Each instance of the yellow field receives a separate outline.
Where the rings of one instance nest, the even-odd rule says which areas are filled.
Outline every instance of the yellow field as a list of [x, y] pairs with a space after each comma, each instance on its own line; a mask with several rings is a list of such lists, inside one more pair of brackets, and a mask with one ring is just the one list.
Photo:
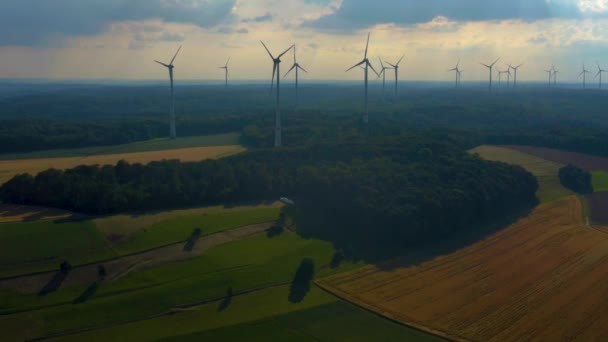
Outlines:
[[244, 147], [237, 145], [230, 145], [228, 146], [198, 147], [169, 150], [99, 155], [80, 157], [47, 158], [16, 160], [0, 160], [0, 183], [5, 182], [17, 174], [24, 173], [36, 174], [49, 168], [64, 169], [68, 169], [80, 165], [100, 165], [115, 164], [120, 160], [125, 160], [131, 163], [147, 163], [153, 161], [159, 161], [165, 159], [179, 159], [183, 161], [196, 161], [223, 157], [245, 151]]
[[40, 207], [15, 205], [0, 204], [0, 223], [9, 223], [30, 221], [43, 220], [51, 220], [66, 218], [70, 217], [74, 215], [72, 212], [56, 209]]
[[341, 297], [383, 315], [421, 329], [455, 340], [494, 341], [521, 341], [532, 340], [555, 341], [573, 340], [588, 341], [608, 341], [608, 280], [608, 234], [589, 228], [584, 224], [581, 203], [575, 195], [539, 207], [529, 216], [488, 238], [454, 253], [414, 266], [402, 267], [404, 260], [396, 260], [377, 266], [370, 266], [321, 280], [318, 284]]

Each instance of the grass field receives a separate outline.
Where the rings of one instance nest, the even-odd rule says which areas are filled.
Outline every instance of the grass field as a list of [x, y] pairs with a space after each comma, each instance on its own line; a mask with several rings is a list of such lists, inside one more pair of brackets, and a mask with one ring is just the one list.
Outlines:
[[595, 192], [607, 192], [608, 190], [608, 172], [606, 171], [593, 171], [592, 174], [592, 181], [593, 187]]
[[180, 149], [198, 147], [230, 146], [239, 145], [239, 133], [229, 133], [227, 134], [187, 137], [183, 137], [173, 140], [166, 138], [162, 138], [121, 145], [92, 147], [73, 149], [49, 150], [26, 153], [4, 154], [0, 154], [0, 160], [14, 160], [73, 157], [82, 157], [98, 155], [119, 154]]
[[369, 266], [350, 272], [329, 277], [317, 283], [344, 298], [387, 316], [457, 340], [500, 341], [545, 340], [606, 340], [608, 319], [604, 314], [608, 304], [608, 284], [605, 280], [608, 275], [608, 234], [586, 227], [583, 221], [582, 206], [577, 196], [570, 196], [538, 207], [530, 216], [480, 242], [458, 251], [412, 267], [401, 267], [403, 260], [396, 260], [377, 266]]
[[574, 194], [572, 192], [561, 185], [558, 176], [559, 170], [563, 165], [515, 150], [509, 148], [496, 146], [483, 145], [468, 152], [475, 153], [484, 159], [503, 162], [522, 166], [536, 177], [539, 183], [539, 188], [537, 195], [541, 203], [545, 203]]
[[43, 220], [58, 219], [65, 219], [74, 215], [74, 213], [64, 210], [41, 207], [4, 204], [0, 204], [0, 223], [6, 223], [27, 222]]

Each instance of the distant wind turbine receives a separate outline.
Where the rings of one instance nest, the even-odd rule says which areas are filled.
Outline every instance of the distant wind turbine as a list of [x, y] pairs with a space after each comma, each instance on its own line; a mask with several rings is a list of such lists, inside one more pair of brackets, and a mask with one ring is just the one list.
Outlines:
[[223, 69], [225, 70], [225, 88], [228, 88], [228, 84], [229, 70], [228, 66], [230, 61], [230, 58], [229, 58], [226, 63], [225, 66], [221, 67], [218, 68]]
[[181, 46], [180, 46], [169, 64], [166, 64], [155, 60], [155, 62], [167, 68], [169, 72], [170, 82], [171, 103], [170, 106], [170, 138], [175, 140], [176, 136], [176, 123], [175, 112], [174, 89], [174, 78], [173, 71], [174, 67], [173, 63], [181, 49]]
[[583, 89], [586, 89], [586, 74], [589, 73], [590, 73], [586, 68], [584, 62], [582, 65], [582, 71], [579, 75], [579, 79], [582, 75], [583, 79]]
[[509, 72], [510, 71], [505, 71], [497, 70], [497, 72], [499, 79], [499, 87], [501, 86], [502, 74], [505, 74]]
[[382, 68], [381, 69], [378, 77], [378, 79], [381, 75], [383, 79], [383, 92], [385, 91], [386, 85], [386, 70], [392, 70], [393, 68], [386, 67], [380, 57], [378, 57]]
[[555, 69], [554, 65], [553, 68], [553, 76], [554, 86], [557, 86], [557, 75], [559, 72], [559, 70]]
[[460, 79], [460, 76], [461, 70], [459, 70], [459, 66], [460, 60], [458, 60], [457, 64], [454, 68], [447, 70], [449, 72], [454, 71], [455, 73], [455, 88], [458, 88], [459, 83]]
[[288, 70], [284, 77], [286, 77], [291, 71], [295, 69], [295, 79], [296, 99], [296, 104], [300, 102], [298, 101], [299, 97], [299, 70], [303, 70], [306, 74], [308, 72], [302, 67], [301, 67], [297, 61], [296, 56], [296, 47], [294, 44], [293, 48], [294, 56], [294, 63], [292, 67]]
[[494, 66], [498, 61], [501, 58], [499, 58], [494, 61], [494, 62], [489, 65], [483, 63], [479, 63], [481, 64], [489, 69], [489, 91], [492, 92], [492, 70]]
[[599, 62], [597, 62], [598, 72], [595, 77], [596, 79], [599, 75], [599, 89], [602, 89], [602, 73], [607, 72], [608, 72], [607, 70], [604, 70], [600, 67]]
[[395, 97], [398, 97], [398, 88], [399, 80], [398, 76], [399, 69], [399, 65], [403, 59], [404, 58], [404, 54], [398, 61], [397, 63], [393, 64], [386, 62], [394, 69], [395, 75]]
[[514, 78], [513, 83], [513, 87], [516, 88], [517, 84], [517, 75], [518, 69], [524, 64], [519, 64], [518, 66], [514, 67], [510, 65], [509, 66], [514, 72], [513, 74]]
[[274, 85], [275, 75], [277, 84], [276, 91], [275, 114], [275, 136], [274, 147], [282, 147], [282, 127], [281, 123], [280, 102], [280, 69], [281, 57], [291, 50], [295, 45], [290, 46], [289, 48], [275, 58], [265, 44], [261, 41], [260, 41], [268, 53], [270, 57], [273, 61], [273, 70], [271, 88], [271, 93]]
[[345, 71], [347, 72], [359, 66], [364, 66], [364, 73], [365, 93], [364, 97], [365, 107], [365, 111], [363, 119], [364, 123], [369, 123], [368, 100], [368, 72], [369, 74], [368, 68], [372, 69], [376, 75], [379, 75], [377, 71], [375, 70], [367, 57], [368, 49], [369, 45], [370, 33], [368, 33], [367, 42], [364, 57], [364, 59], [350, 68]]
[[548, 70], [546, 70], [544, 71], [548, 73], [548, 84], [550, 88], [551, 85], [552, 78], [553, 76], [553, 67], [554, 69], [553, 65], [552, 68]]

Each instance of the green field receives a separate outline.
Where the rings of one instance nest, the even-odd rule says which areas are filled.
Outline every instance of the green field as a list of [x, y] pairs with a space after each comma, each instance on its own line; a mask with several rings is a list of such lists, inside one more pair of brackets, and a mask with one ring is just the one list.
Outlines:
[[74, 149], [69, 149], [38, 151], [29, 153], [3, 154], [0, 155], [0, 160], [18, 160], [29, 159], [50, 158], [73, 157], [99, 155], [154, 151], [196, 147], [207, 146], [216, 146], [239, 145], [239, 133], [228, 133], [227, 134], [187, 137], [172, 140], [168, 138], [162, 138], [121, 145], [93, 147]]
[[592, 181], [593, 187], [595, 192], [604, 192], [608, 191], [608, 172], [606, 171], [593, 171], [592, 174]]

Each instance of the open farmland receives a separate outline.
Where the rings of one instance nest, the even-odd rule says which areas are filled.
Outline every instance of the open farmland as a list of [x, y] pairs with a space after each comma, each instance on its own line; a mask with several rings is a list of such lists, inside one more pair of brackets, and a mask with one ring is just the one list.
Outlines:
[[485, 159], [489, 160], [498, 161], [510, 164], [520, 165], [535, 176], [536, 176], [539, 183], [539, 187], [537, 195], [542, 204], [557, 199], [573, 194], [572, 192], [561, 185], [558, 175], [560, 168], [564, 166], [558, 163], [543, 159], [536, 156], [509, 148], [500, 146], [483, 145], [469, 151], [470, 153], [474, 153]]
[[599, 170], [608, 171], [608, 158], [604, 157], [596, 156], [573, 152], [569, 152], [560, 150], [547, 148], [528, 146], [522, 146], [515, 145], [511, 146], [504, 146], [508, 148], [517, 150], [527, 154], [536, 156], [543, 159], [557, 163], [564, 164], [573, 164], [581, 168], [589, 170], [597, 171]]
[[323, 287], [343, 298], [391, 318], [454, 340], [505, 341], [544, 340], [606, 340], [608, 319], [605, 313], [608, 308], [608, 284], [605, 280], [608, 274], [608, 235], [586, 227], [583, 221], [582, 204], [576, 196], [571, 196], [538, 207], [532, 214], [491, 237], [449, 255], [443, 256], [416, 266], [402, 267], [404, 260], [395, 260], [376, 266], [369, 266], [350, 272], [329, 277], [318, 282]]
[[44, 158], [32, 159], [0, 160], [0, 182], [5, 182], [17, 174], [26, 173], [36, 174], [49, 168], [62, 169], [67, 169], [82, 165], [113, 165], [121, 160], [125, 160], [131, 163], [145, 163], [167, 159], [178, 159], [182, 161], [197, 161], [218, 158], [242, 152], [245, 148], [238, 145], [223, 146], [197, 147], [169, 150], [163, 150], [143, 152], [137, 152], [87, 156], [81, 157]]

